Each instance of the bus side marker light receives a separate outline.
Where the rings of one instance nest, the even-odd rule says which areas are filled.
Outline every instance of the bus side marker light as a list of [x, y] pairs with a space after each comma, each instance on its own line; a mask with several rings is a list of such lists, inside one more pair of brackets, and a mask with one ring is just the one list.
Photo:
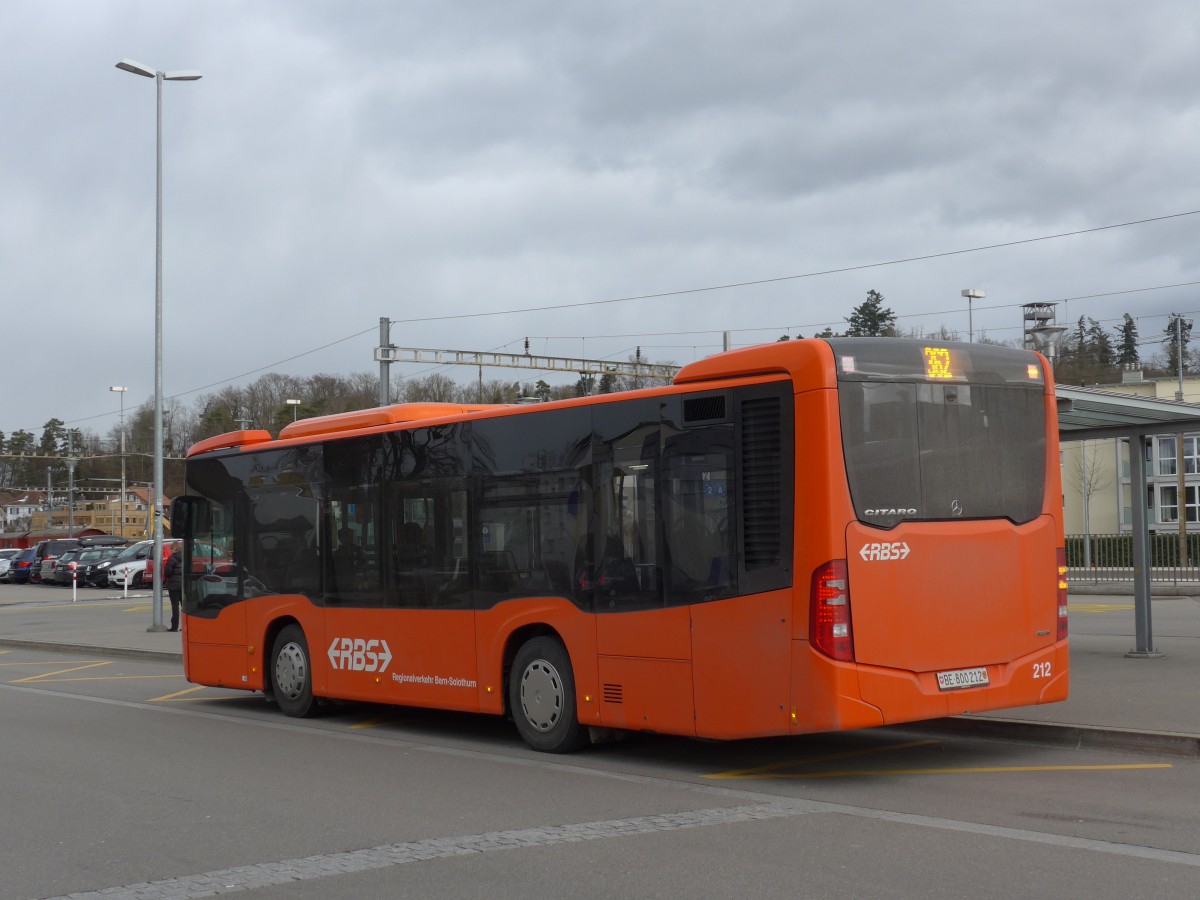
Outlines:
[[1068, 636], [1068, 583], [1066, 578], [1067, 570], [1066, 548], [1057, 548], [1056, 552], [1057, 562], [1057, 589], [1056, 593], [1057, 609], [1057, 640], [1066, 640]]

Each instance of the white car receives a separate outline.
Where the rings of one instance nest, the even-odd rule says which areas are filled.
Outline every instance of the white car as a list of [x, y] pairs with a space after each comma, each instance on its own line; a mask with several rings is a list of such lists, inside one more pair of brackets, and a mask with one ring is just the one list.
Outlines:
[[0, 550], [0, 582], [5, 582], [9, 581], [9, 571], [10, 561], [21, 552], [20, 548], [6, 548]]
[[130, 587], [141, 588], [144, 583], [143, 575], [148, 560], [153, 553], [154, 543], [151, 539], [133, 544], [126, 548], [116, 557], [112, 559], [107, 571], [110, 587], [123, 588], [127, 579]]

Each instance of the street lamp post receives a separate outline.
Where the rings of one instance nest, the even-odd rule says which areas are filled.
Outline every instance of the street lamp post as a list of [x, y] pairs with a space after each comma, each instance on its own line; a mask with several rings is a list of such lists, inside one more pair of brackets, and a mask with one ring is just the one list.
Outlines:
[[986, 297], [986, 291], [978, 289], [965, 289], [961, 291], [961, 296], [968, 299], [969, 329], [969, 342], [973, 342], [973, 309], [972, 305], [974, 299], [982, 299]]
[[163, 411], [162, 378], [162, 86], [163, 80], [178, 81], [193, 81], [202, 78], [201, 73], [194, 71], [162, 72], [129, 59], [121, 59], [115, 67], [134, 74], [156, 79], [156, 231], [155, 290], [155, 384], [153, 461], [154, 491], [152, 510], [154, 521], [154, 558], [152, 617], [151, 631], [164, 631], [162, 590], [163, 528]]
[[125, 518], [126, 471], [126, 443], [124, 417], [124, 395], [128, 390], [128, 386], [110, 386], [110, 392], [118, 392], [120, 399], [120, 417], [119, 421], [120, 437], [120, 450], [121, 472], [119, 505], [120, 523], [118, 536], [124, 538]]
[[292, 407], [293, 411], [293, 422], [298, 421], [298, 409], [302, 402], [300, 399], [290, 399], [285, 399], [285, 404]]

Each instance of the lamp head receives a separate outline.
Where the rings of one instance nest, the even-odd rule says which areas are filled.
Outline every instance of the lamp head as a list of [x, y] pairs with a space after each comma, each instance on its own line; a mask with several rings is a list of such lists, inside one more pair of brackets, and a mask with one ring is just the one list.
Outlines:
[[153, 69], [130, 59], [126, 58], [119, 61], [116, 65], [117, 68], [136, 74], [152, 78], [157, 77], [157, 72]]

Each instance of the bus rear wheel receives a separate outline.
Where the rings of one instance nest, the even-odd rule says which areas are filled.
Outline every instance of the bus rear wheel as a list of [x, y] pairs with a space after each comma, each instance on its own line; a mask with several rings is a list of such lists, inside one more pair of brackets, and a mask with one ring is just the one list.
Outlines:
[[302, 629], [294, 624], [283, 628], [274, 642], [271, 659], [272, 692], [275, 702], [284, 714], [294, 717], [305, 717], [313, 715], [317, 707], [312, 692], [311, 661], [306, 638]]
[[561, 641], [555, 638], [543, 636], [527, 641], [518, 651], [514, 659], [509, 682], [509, 705], [515, 724], [522, 738], [535, 750], [554, 753], [571, 752], [587, 744], [587, 730], [578, 722], [573, 672], [569, 656]]

